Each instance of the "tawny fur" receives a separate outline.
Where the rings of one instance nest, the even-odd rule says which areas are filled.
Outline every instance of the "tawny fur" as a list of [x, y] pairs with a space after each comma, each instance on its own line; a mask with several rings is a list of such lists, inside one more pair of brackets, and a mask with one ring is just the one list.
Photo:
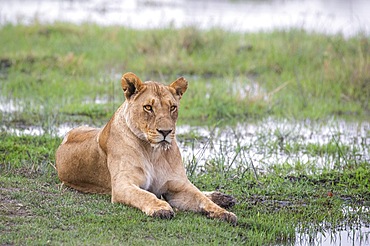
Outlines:
[[164, 218], [170, 218], [174, 216], [173, 208], [204, 213], [209, 217], [225, 220], [235, 224], [237, 220], [236, 216], [217, 205], [211, 200], [227, 202], [226, 207], [235, 203], [233, 199], [223, 194], [216, 196], [212, 193], [202, 193], [188, 180], [175, 137], [176, 123], [178, 115], [179, 102], [183, 94], [187, 89], [187, 81], [181, 77], [168, 86], [155, 82], [150, 81], [143, 83], [134, 73], [125, 73], [122, 78], [121, 83], [126, 99], [106, 125], [101, 129], [86, 127], [79, 127], [72, 130], [67, 134], [56, 152], [56, 166], [60, 180], [66, 185], [83, 192], [98, 193], [110, 193], [112, 197], [112, 202], [118, 202], [138, 208], [148, 215]]

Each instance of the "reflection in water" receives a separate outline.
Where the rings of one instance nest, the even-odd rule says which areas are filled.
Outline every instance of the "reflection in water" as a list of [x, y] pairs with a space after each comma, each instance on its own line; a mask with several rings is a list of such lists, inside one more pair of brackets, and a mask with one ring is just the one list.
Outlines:
[[[343, 207], [343, 216], [346, 218], [357, 218], [357, 219], [346, 224], [340, 225], [332, 229], [332, 225], [323, 223], [323, 224], [316, 226], [313, 225], [312, 227], [296, 234], [296, 238], [295, 245], [307, 246], [316, 245], [324, 246], [335, 245], [347, 246], [362, 245], [370, 245], [370, 226], [363, 217], [367, 218], [370, 211], [370, 206], [353, 206], [347, 205]], [[357, 214], [360, 216], [351, 217], [355, 214]]]
[[321, 246], [338, 245], [345, 246], [370, 245], [370, 230], [369, 226], [365, 227], [366, 226], [362, 226], [358, 228], [348, 227], [350, 228], [344, 228], [340, 230], [333, 230], [329, 229], [322, 232], [312, 232], [305, 234], [297, 233], [296, 238], [295, 245], [306, 246], [320, 245]]
[[367, 227], [363, 227], [358, 229], [351, 229], [351, 228], [339, 231], [330, 231], [330, 230], [325, 233], [318, 232], [317, 234], [299, 235], [297, 236], [295, 244], [303, 246], [308, 245], [312, 246], [313, 245], [319, 245], [323, 246], [328, 245], [355, 246], [360, 245], [370, 245], [370, 229]]
[[0, 0], [0, 23], [11, 22], [29, 23], [35, 20], [43, 22], [64, 21], [78, 23], [91, 22], [103, 25], [121, 25], [136, 28], [154, 28], [166, 26], [182, 27], [192, 25], [202, 28], [208, 28], [216, 26], [235, 31], [259, 31], [294, 27], [332, 34], [340, 32], [347, 36], [363, 32], [369, 35], [370, 27], [370, 20], [369, 16], [370, 6], [370, 1], [366, 0], [293, 0], [289, 1], [277, 0], [255, 1], [201, 0], [173, 0], [154, 0], [148, 1], [138, 0], [114, 1], [92, 0], [87, 1], [77, 0], [62, 1], [44, 0], [14, 0], [10, 1]]
[[[273, 165], [281, 165], [287, 163], [291, 165], [298, 163], [307, 167], [307, 170], [325, 168], [331, 169], [336, 167], [337, 163], [343, 163], [348, 159], [365, 160], [370, 161], [370, 136], [368, 132], [370, 128], [370, 122], [350, 122], [342, 121], [320, 122], [277, 120], [269, 118], [255, 123], [242, 123], [234, 127], [211, 128], [203, 127], [189, 127], [183, 126], [177, 130], [184, 159], [187, 163], [195, 160], [198, 171], [207, 166], [210, 160], [222, 161], [225, 165], [232, 167], [244, 166], [249, 168], [252, 164], [261, 171], [267, 170]], [[188, 139], [188, 135], [194, 136]], [[337, 155], [340, 150], [341, 155]]]

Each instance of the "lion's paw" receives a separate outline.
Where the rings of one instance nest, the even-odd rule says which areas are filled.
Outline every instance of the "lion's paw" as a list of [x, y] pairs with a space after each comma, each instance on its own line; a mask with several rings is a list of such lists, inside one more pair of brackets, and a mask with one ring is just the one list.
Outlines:
[[237, 217], [234, 213], [230, 212], [224, 212], [226, 213], [222, 213], [218, 218], [224, 221], [226, 221], [235, 226], [236, 224], [237, 226]]
[[152, 217], [154, 217], [162, 219], [172, 219], [174, 216], [174, 212], [171, 210], [162, 209], [160, 210], [155, 211], [152, 215]]
[[220, 220], [228, 222], [233, 225], [235, 226], [237, 223], [237, 216], [233, 213], [225, 210], [222, 212], [216, 212], [206, 213], [208, 218], [220, 219]]

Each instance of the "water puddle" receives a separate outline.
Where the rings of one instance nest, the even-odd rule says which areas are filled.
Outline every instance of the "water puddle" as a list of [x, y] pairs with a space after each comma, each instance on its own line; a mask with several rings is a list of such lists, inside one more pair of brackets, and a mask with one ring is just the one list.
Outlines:
[[231, 90], [230, 94], [234, 97], [239, 98], [237, 99], [243, 100], [247, 99], [250, 101], [262, 101], [260, 100], [268, 101], [274, 93], [274, 92], [267, 93], [267, 91], [261, 86], [259, 82], [254, 79], [253, 77], [249, 76], [248, 78], [242, 77], [236, 77], [232, 82], [232, 86], [230, 86], [230, 90]]
[[338, 245], [345, 246], [370, 245], [370, 228], [368, 227], [362, 226], [358, 228], [351, 227], [334, 230], [328, 229], [324, 231], [320, 232], [313, 232], [305, 234], [297, 233], [295, 243], [295, 245], [306, 246], [320, 245], [323, 246], [331, 246]]
[[331, 1], [313, 0], [296, 0], [286, 1], [280, 0], [250, 1], [208, 0], [199, 1], [193, 0], [155, 0], [149, 1], [137, 0], [115, 1], [91, 0], [60, 1], [50, 0], [14, 0], [10, 1], [0, 1], [0, 25], [8, 22], [29, 24], [35, 21], [43, 23], [58, 21], [77, 23], [92, 22], [101, 25], [120, 25], [135, 28], [156, 28], [165, 26], [182, 27], [191, 25], [203, 28], [220, 27], [228, 30], [253, 32], [277, 29], [296, 28], [332, 34], [339, 33], [349, 36], [362, 32], [369, 35], [370, 23], [368, 13], [370, 2], [366, 0]]
[[5, 99], [1, 97], [0, 98], [0, 112], [5, 113], [12, 113], [16, 112], [23, 111], [23, 106], [18, 102], [17, 102], [13, 99]]
[[49, 127], [48, 125], [47, 129], [41, 126], [26, 126], [26, 125], [15, 127], [11, 127], [4, 125], [0, 126], [0, 132], [2, 131], [18, 136], [27, 135], [36, 136], [40, 136], [45, 134], [49, 134], [55, 136], [62, 137], [69, 131], [74, 127], [72, 125], [67, 123], [68, 124], [64, 124], [57, 126], [53, 126]]
[[[332, 169], [351, 161], [370, 161], [370, 122], [350, 122], [342, 120], [333, 120], [325, 122], [279, 120], [268, 118], [262, 121], [247, 123], [240, 123], [235, 126], [215, 127], [196, 127], [184, 125], [177, 128], [177, 136], [184, 162], [192, 165], [191, 170], [198, 172], [203, 171], [216, 163], [221, 163], [227, 168], [240, 168], [244, 169], [253, 168], [261, 172], [266, 171], [272, 167], [286, 164], [295, 165], [299, 164], [309, 170]], [[52, 126], [46, 129], [40, 126], [9, 127], [4, 125], [0, 127], [4, 131], [17, 135], [37, 135], [50, 134], [61, 137], [76, 125], [66, 123], [58, 126]]]
[[368, 217], [367, 215], [370, 211], [370, 206], [358, 206], [344, 205], [342, 212], [344, 218], [353, 218], [350, 216], [356, 214], [360, 216], [355, 216], [358, 220], [345, 223], [341, 223], [343, 224], [335, 227], [335, 228], [329, 223], [322, 223], [316, 226], [312, 225], [313, 226], [301, 225], [306, 228], [301, 228], [297, 230], [295, 244], [296, 245], [306, 246], [310, 245], [320, 245], [324, 246], [335, 245], [349, 246], [356, 245], [370, 245], [370, 225], [363, 221], [360, 217]]
[[370, 160], [370, 122], [361, 122], [331, 121], [323, 123], [307, 121], [303, 122], [295, 122], [284, 120], [276, 120], [271, 118], [255, 123], [241, 123], [234, 127], [226, 127], [216, 128], [182, 126], [177, 130], [185, 163], [193, 163], [200, 172], [212, 162], [220, 162], [231, 168], [247, 167], [252, 168], [258, 168], [261, 172], [273, 166], [299, 163], [303, 166], [307, 166], [307, 170], [325, 168], [331, 169], [340, 163], [345, 163], [349, 160]]

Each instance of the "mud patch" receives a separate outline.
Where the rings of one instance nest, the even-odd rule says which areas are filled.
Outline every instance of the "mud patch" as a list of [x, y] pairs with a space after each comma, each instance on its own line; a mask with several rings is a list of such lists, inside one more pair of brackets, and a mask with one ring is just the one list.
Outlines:
[[19, 192], [19, 189], [15, 188], [0, 188], [0, 216], [10, 217], [14, 217], [21, 216], [23, 217], [32, 215], [25, 205], [16, 200], [11, 198], [11, 193]]

